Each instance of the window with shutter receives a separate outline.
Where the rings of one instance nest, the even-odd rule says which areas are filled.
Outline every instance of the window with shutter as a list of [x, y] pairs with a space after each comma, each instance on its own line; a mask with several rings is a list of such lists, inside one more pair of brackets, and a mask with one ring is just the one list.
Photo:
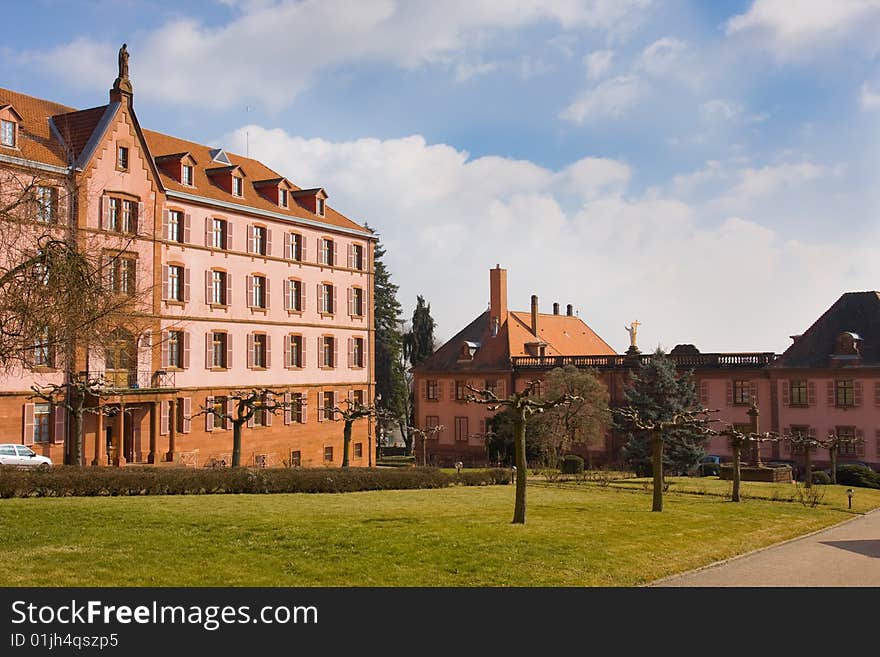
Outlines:
[[214, 396], [206, 396], [205, 403], [205, 408], [207, 412], [205, 414], [205, 428], [206, 432], [212, 432], [214, 428], [215, 416], [210, 410], [214, 408]]
[[182, 402], [180, 405], [182, 416], [181, 429], [182, 433], [187, 434], [191, 432], [191, 397], [185, 397], [180, 400]]
[[159, 431], [160, 435], [168, 435], [169, 431], [169, 409], [170, 403], [167, 401], [159, 401], [160, 427]]
[[63, 444], [66, 436], [66, 428], [67, 412], [62, 406], [56, 406], [52, 409], [53, 421], [53, 434], [52, 439], [55, 444]]
[[709, 403], [709, 386], [708, 381], [700, 381], [700, 400], [701, 404], [705, 406]]

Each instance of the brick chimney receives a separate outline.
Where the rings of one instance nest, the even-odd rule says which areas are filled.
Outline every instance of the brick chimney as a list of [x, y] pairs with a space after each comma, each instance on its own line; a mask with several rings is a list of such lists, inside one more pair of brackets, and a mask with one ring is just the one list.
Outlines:
[[553, 315], [559, 315], [560, 305], [558, 302], [554, 302], [553, 307]]
[[500, 265], [496, 264], [496, 268], [490, 270], [490, 327], [494, 327], [491, 334], [495, 335], [498, 327], [506, 321], [508, 312], [507, 299], [507, 270], [500, 268]]
[[567, 316], [573, 316], [573, 308], [572, 304], [567, 304], [567, 307], [566, 312]]
[[531, 295], [531, 323], [532, 333], [538, 338], [538, 299], [537, 295]]

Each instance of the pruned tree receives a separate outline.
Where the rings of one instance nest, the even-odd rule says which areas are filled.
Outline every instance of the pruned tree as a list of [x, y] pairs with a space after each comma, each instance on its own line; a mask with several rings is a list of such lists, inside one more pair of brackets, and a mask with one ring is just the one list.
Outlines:
[[841, 435], [837, 432], [831, 430], [825, 439], [818, 441], [820, 445], [829, 451], [829, 456], [831, 467], [831, 473], [830, 475], [832, 484], [837, 484], [837, 460], [841, 447], [845, 446], [854, 445], [864, 442], [863, 438], [856, 436], [851, 436]]
[[422, 452], [423, 460], [423, 466], [427, 466], [427, 441], [446, 429], [444, 425], [436, 425], [424, 428], [424, 429], [414, 426], [407, 427], [411, 433], [416, 437], [421, 439], [423, 448]]
[[233, 403], [232, 413], [228, 413], [225, 405], [218, 404], [211, 406], [205, 406], [191, 417], [211, 415], [222, 423], [229, 421], [232, 425], [233, 434], [232, 467], [241, 467], [242, 428], [258, 413], [269, 413], [274, 415], [290, 406], [283, 401], [283, 391], [263, 387], [231, 392], [225, 399]]
[[536, 380], [527, 382], [525, 388], [519, 392], [513, 391], [508, 397], [501, 399], [492, 390], [467, 387], [471, 392], [466, 398], [467, 402], [487, 405], [488, 410], [496, 411], [502, 408], [508, 408], [512, 411], [515, 437], [515, 456], [516, 478], [515, 506], [512, 524], [524, 524], [526, 517], [526, 486], [527, 482], [526, 441], [526, 423], [529, 417], [536, 413], [543, 413], [558, 406], [580, 401], [577, 396], [565, 393], [553, 399], [539, 400], [534, 394], [542, 382]]
[[90, 376], [86, 373], [81, 373], [60, 384], [49, 384], [42, 386], [31, 386], [33, 393], [30, 398], [38, 398], [48, 403], [54, 408], [62, 408], [66, 410], [71, 421], [71, 429], [68, 435], [71, 445], [70, 459], [72, 464], [84, 466], [85, 462], [83, 425], [84, 413], [89, 412], [96, 413], [101, 411], [99, 407], [85, 407], [88, 400], [94, 398], [99, 398], [105, 394], [107, 389], [103, 376]]
[[345, 468], [349, 467], [349, 454], [354, 422], [360, 419], [382, 417], [383, 412], [372, 404], [363, 404], [350, 398], [345, 398], [341, 405], [329, 406], [322, 409], [327, 420], [344, 422], [343, 433], [343, 458], [341, 467]]
[[788, 441], [793, 451], [803, 451], [805, 460], [805, 472], [804, 483], [806, 488], [812, 488], [812, 450], [822, 446], [822, 442], [814, 435], [809, 431], [805, 432], [796, 431], [795, 433], [781, 435], [779, 439]]
[[640, 431], [647, 431], [651, 434], [653, 490], [652, 512], [662, 512], [663, 508], [664, 477], [663, 458], [664, 445], [676, 431], [684, 430], [692, 434], [707, 436], [713, 434], [708, 424], [717, 420], [707, 417], [714, 412], [707, 409], [679, 411], [663, 419], [646, 416], [634, 407], [624, 407], [612, 411], [620, 417], [624, 425]]
[[753, 446], [758, 455], [761, 442], [778, 441], [779, 435], [773, 432], [743, 432], [737, 429], [733, 424], [717, 432], [717, 434], [727, 437], [733, 456], [732, 502], [741, 502], [741, 466], [743, 450]]
[[853, 445], [863, 442], [862, 437], [841, 435], [834, 431], [829, 431], [827, 438], [819, 438], [809, 433], [797, 432], [793, 434], [780, 435], [780, 439], [788, 441], [794, 450], [803, 452], [805, 456], [805, 487], [812, 487], [812, 450], [816, 448], [828, 449], [831, 468], [830, 476], [832, 485], [837, 483], [837, 460], [841, 447], [848, 445]]
[[590, 445], [603, 439], [610, 425], [609, 396], [607, 388], [599, 378], [595, 370], [577, 368], [573, 364], [550, 370], [544, 380], [545, 397], [555, 398], [567, 393], [578, 401], [560, 405], [536, 416], [529, 429], [542, 447], [548, 467], [557, 468], [559, 457], [575, 444]]

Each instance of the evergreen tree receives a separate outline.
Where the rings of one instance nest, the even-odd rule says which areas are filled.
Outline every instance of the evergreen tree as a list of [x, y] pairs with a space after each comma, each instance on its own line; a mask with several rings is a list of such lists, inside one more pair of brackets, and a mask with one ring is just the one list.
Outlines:
[[[643, 362], [638, 371], [633, 374], [630, 386], [626, 391], [626, 403], [638, 412], [640, 418], [646, 421], [670, 421], [677, 413], [700, 408], [691, 372], [679, 375], [676, 371], [674, 362], [659, 348], [648, 362]], [[666, 430], [663, 437], [663, 469], [675, 473], [683, 473], [696, 464], [704, 454], [705, 435], [686, 428]], [[650, 431], [636, 431], [630, 433], [622, 451], [623, 459], [641, 476], [650, 476], [652, 469], [652, 449]], [[625, 423], [619, 426], [625, 429], [630, 429]]]
[[424, 297], [417, 295], [417, 304], [412, 317], [411, 330], [405, 334], [403, 344], [405, 357], [413, 368], [434, 353], [434, 331], [436, 324], [430, 313], [430, 304], [426, 305]]
[[390, 414], [405, 421], [406, 415], [406, 387], [403, 363], [403, 338], [401, 330], [401, 318], [402, 308], [396, 296], [399, 287], [391, 281], [391, 275], [383, 260], [386, 251], [377, 239], [374, 252], [374, 308], [376, 393], [382, 397], [377, 400], [377, 407]]

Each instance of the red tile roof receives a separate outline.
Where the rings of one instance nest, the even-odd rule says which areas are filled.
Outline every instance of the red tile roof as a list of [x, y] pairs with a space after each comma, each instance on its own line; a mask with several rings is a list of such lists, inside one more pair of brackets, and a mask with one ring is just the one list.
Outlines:
[[71, 150], [74, 160], [78, 159], [109, 106], [105, 105], [84, 110], [56, 115], [52, 119], [59, 134]]
[[[151, 154], [156, 159], [172, 154], [188, 153], [199, 163], [194, 169], [194, 187], [183, 185], [160, 170], [161, 182], [165, 189], [189, 193], [212, 200], [234, 203], [252, 208], [305, 219], [370, 235], [372, 232], [327, 206], [323, 218], [295, 204], [288, 208], [280, 207], [260, 194], [250, 181], [264, 181], [284, 177], [256, 160], [237, 155], [226, 153], [233, 165], [239, 165], [246, 174], [243, 198], [233, 196], [215, 184], [205, 172], [213, 162], [210, 147], [148, 130], [142, 130]], [[9, 104], [22, 116], [17, 149], [0, 147], [0, 154], [18, 157], [55, 166], [66, 167], [69, 163], [64, 147], [50, 129], [50, 117], [70, 148], [73, 160], [79, 157], [105, 112], [106, 105], [79, 111], [67, 106], [0, 88], [0, 106]], [[291, 184], [294, 193], [313, 190], [303, 190]]]
[[0, 88], [0, 105], [10, 104], [23, 119], [19, 128], [17, 148], [0, 147], [0, 154], [18, 157], [50, 165], [66, 167], [68, 163], [63, 147], [51, 133], [49, 119], [54, 115], [72, 112], [73, 108], [5, 89]]
[[[368, 230], [329, 207], [326, 208], [325, 216], [321, 217], [298, 206], [283, 208], [264, 197], [252, 183], [284, 177], [257, 160], [224, 151], [233, 164], [217, 166], [210, 156], [211, 147], [180, 139], [149, 130], [143, 130], [150, 150], [154, 157], [177, 153], [188, 152], [199, 164], [194, 169], [194, 187], [184, 185], [160, 170], [161, 181], [165, 189], [198, 195], [213, 200], [240, 204], [258, 209], [311, 220], [322, 223], [370, 234]], [[219, 170], [229, 170], [238, 165], [245, 172], [243, 198], [233, 196], [215, 183], [206, 172], [210, 169]], [[295, 190], [300, 191], [299, 187], [292, 185]]]
[[[507, 320], [501, 323], [497, 336], [493, 337], [490, 332], [489, 311], [485, 311], [416, 368], [420, 372], [483, 371], [502, 371], [511, 369], [510, 357], [531, 355], [525, 348], [526, 343], [541, 341], [546, 343], [545, 352], [546, 356], [565, 355], [615, 355], [615, 351], [578, 317], [540, 314], [538, 325], [538, 339], [531, 332], [531, 314], [525, 312], [509, 311]], [[462, 346], [466, 341], [480, 345], [471, 360], [463, 360], [459, 358]]]

